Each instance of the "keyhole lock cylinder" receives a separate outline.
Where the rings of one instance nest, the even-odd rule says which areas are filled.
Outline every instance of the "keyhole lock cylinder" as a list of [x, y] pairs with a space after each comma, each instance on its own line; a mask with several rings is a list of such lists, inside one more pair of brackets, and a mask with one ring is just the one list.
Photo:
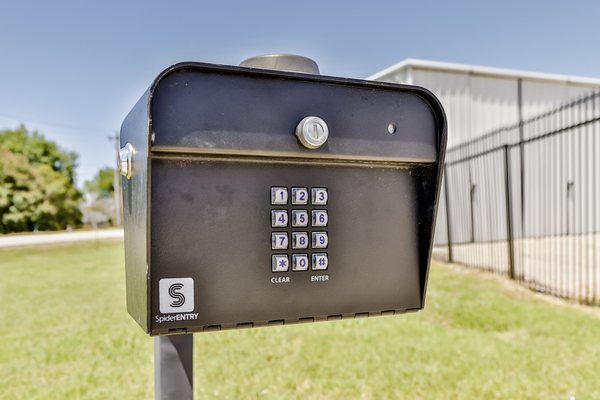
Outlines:
[[316, 149], [322, 146], [328, 140], [328, 127], [324, 120], [315, 116], [308, 116], [301, 120], [296, 129], [296, 135], [301, 144], [308, 149]]

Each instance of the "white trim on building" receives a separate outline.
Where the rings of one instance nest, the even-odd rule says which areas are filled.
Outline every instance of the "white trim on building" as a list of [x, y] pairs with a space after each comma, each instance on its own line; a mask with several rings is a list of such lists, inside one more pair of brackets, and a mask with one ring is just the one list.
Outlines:
[[536, 81], [560, 83], [565, 83], [574, 85], [593, 86], [600, 88], [600, 79], [565, 75], [544, 73], [509, 69], [444, 62], [423, 60], [409, 58], [376, 73], [366, 78], [368, 80], [387, 80], [395, 76], [401, 71], [411, 68], [441, 72], [459, 73], [483, 77], [493, 78], [522, 79]]

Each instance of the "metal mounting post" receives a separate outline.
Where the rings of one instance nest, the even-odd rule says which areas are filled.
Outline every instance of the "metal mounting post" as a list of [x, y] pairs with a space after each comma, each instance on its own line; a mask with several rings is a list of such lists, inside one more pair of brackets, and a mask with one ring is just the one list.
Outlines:
[[182, 335], [167, 336], [155, 337], [154, 342], [155, 368], [155, 400], [193, 400], [193, 334], [184, 334]]

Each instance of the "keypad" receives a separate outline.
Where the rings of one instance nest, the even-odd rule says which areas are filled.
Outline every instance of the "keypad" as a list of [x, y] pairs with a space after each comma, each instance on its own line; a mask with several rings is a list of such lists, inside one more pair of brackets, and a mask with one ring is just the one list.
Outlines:
[[320, 271], [328, 269], [329, 262], [327, 250], [329, 245], [329, 238], [327, 229], [329, 225], [328, 204], [328, 189], [324, 187], [280, 186], [274, 186], [270, 188], [271, 216], [271, 225], [273, 229], [271, 233], [271, 272], [308, 271]]

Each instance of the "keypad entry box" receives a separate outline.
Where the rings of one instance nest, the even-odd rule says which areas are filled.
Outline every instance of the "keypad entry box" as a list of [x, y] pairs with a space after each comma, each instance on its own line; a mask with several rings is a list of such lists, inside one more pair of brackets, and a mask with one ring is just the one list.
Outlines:
[[165, 335], [405, 313], [423, 309], [446, 141], [446, 120], [440, 103], [429, 91], [418, 87], [307, 74], [198, 63], [180, 63], [161, 73], [127, 116], [120, 131], [120, 145], [127, 150], [127, 177], [122, 177], [124, 210], [127, 310], [149, 335]]

